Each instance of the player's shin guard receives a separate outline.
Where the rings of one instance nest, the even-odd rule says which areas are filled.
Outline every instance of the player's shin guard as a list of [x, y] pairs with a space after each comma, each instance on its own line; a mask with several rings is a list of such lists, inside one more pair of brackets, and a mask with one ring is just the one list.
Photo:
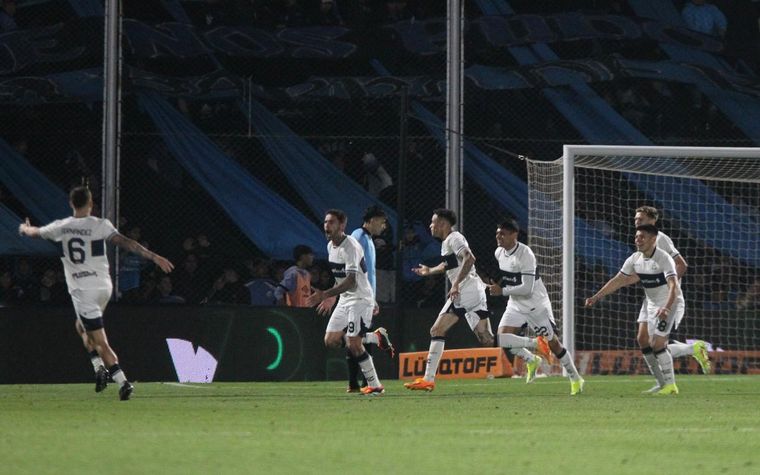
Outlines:
[[673, 366], [673, 361], [672, 356], [667, 349], [666, 347], [661, 350], [655, 351], [654, 354], [658, 363], [663, 376], [663, 381], [665, 385], [674, 384], [675, 380]]
[[362, 371], [369, 387], [377, 387], [382, 386], [376, 372], [373, 362], [372, 357], [365, 351], [364, 353], [356, 358], [358, 364]]
[[[664, 378], [662, 371], [656, 357], [653, 352], [652, 347], [646, 347], [641, 350], [645, 361], [650, 371], [656, 379], [659, 386], [662, 387], [666, 384]], [[672, 366], [672, 359], [671, 361], [671, 368]]]
[[571, 381], [576, 381], [581, 379], [576, 367], [572, 358], [564, 347], [561, 352], [556, 355], [563, 367], [566, 371]]
[[498, 345], [504, 348], [535, 348], [536, 344], [535, 339], [520, 336], [509, 333], [499, 333], [497, 339], [498, 337]]
[[109, 372], [113, 380], [120, 386], [127, 381], [127, 379], [124, 373], [121, 369], [118, 362], [109, 368]]
[[91, 363], [95, 372], [97, 372], [100, 367], [105, 365], [96, 350], [93, 350], [89, 352], [89, 354]]
[[434, 381], [437, 370], [445, 345], [445, 337], [432, 337], [429, 349], [427, 363], [424, 378], [427, 381]]

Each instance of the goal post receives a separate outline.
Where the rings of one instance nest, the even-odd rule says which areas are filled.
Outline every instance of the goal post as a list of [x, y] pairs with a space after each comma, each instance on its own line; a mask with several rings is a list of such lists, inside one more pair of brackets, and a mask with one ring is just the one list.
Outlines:
[[558, 324], [562, 327], [563, 344], [573, 354], [597, 358], [605, 351], [636, 351], [636, 320], [644, 295], [637, 285], [622, 289], [598, 307], [584, 308], [581, 303], [618, 271], [627, 257], [635, 250], [633, 246], [635, 209], [643, 205], [655, 207], [661, 214], [657, 227], [669, 236], [689, 267], [682, 283], [686, 302], [686, 315], [675, 336], [681, 340], [704, 339], [717, 351], [724, 350], [737, 358], [725, 372], [760, 371], [760, 294], [760, 262], [760, 148], [750, 148], [566, 145], [562, 157], [554, 162], [528, 160], [529, 206], [529, 244], [536, 254], [540, 272], [549, 292]]

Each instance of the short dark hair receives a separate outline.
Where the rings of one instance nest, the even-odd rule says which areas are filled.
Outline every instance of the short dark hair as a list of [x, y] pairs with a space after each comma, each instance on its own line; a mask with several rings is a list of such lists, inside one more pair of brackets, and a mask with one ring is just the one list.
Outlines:
[[81, 208], [87, 205], [92, 198], [92, 194], [88, 187], [84, 186], [77, 186], [70, 191], [69, 195], [69, 199], [73, 207], [77, 209]]
[[636, 231], [642, 231], [656, 236], [658, 234], [658, 230], [656, 226], [652, 224], [643, 224], [645, 225], [640, 225], [636, 227]]
[[293, 257], [295, 261], [298, 261], [303, 255], [312, 254], [313, 254], [313, 251], [309, 246], [305, 245], [298, 245], [294, 247], [293, 252]]
[[659, 219], [660, 215], [658, 211], [655, 207], [649, 206], [641, 206], [636, 209], [636, 213], [637, 213], [641, 212], [645, 214], [650, 218], [655, 220], [656, 221]]
[[510, 218], [503, 221], [499, 224], [498, 223], [497, 227], [508, 231], [515, 232], [519, 233], [520, 229], [518, 224], [515, 220]]
[[450, 225], [453, 226], [456, 224], [457, 220], [455, 212], [451, 210], [443, 208], [438, 208], [433, 211], [433, 214], [437, 215], [440, 218], [442, 218], [449, 222]]
[[347, 219], [347, 216], [345, 212], [339, 209], [328, 209], [325, 214], [328, 215], [332, 215], [336, 217], [341, 224], [346, 223]]
[[363, 222], [369, 222], [372, 218], [379, 217], [387, 218], [387, 215], [380, 205], [370, 205], [364, 212], [363, 218]]

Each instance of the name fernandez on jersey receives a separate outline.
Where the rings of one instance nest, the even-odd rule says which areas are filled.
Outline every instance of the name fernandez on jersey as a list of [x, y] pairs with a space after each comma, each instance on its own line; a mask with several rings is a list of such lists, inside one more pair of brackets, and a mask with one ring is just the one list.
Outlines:
[[86, 229], [66, 228], [61, 229], [61, 233], [65, 235], [68, 234], [72, 234], [80, 236], [91, 236], [92, 234], [92, 230], [90, 229]]

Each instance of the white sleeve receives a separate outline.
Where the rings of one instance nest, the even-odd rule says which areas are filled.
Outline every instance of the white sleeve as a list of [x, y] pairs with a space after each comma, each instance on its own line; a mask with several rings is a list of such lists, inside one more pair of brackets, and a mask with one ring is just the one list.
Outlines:
[[628, 276], [632, 275], [635, 273], [633, 263], [633, 258], [635, 254], [631, 256], [624, 262], [624, 263], [620, 271], [620, 273], [621, 273]]
[[672, 239], [668, 236], [661, 233], [657, 235], [659, 236], [657, 243], [657, 246], [664, 251], [671, 257], [674, 258], [680, 254], [678, 250], [675, 248]]
[[61, 231], [63, 223], [63, 220], [57, 220], [50, 223], [45, 226], [39, 228], [40, 236], [47, 240], [56, 242], [61, 240], [62, 235]]
[[359, 246], [354, 246], [352, 242], [351, 245], [344, 246], [343, 250], [345, 259], [345, 268], [346, 272], [359, 272], [360, 268], [361, 254], [357, 248]]
[[536, 260], [535, 256], [530, 249], [526, 246], [519, 260], [520, 265], [519, 270], [521, 274], [521, 284], [517, 286], [509, 288], [505, 287], [502, 291], [503, 295], [527, 296], [532, 294], [535, 282], [536, 268]]
[[660, 267], [663, 272], [666, 279], [672, 276], [676, 276], [676, 273], [674, 261], [670, 256], [666, 254], [662, 254], [660, 259], [658, 259], [658, 263]]
[[535, 281], [535, 274], [522, 274], [521, 279], [521, 284], [513, 287], [506, 287], [502, 288], [502, 295], [507, 296], [528, 296], [532, 294]]
[[102, 238], [109, 241], [111, 237], [118, 232], [114, 225], [107, 219], [103, 219], [101, 226]]
[[468, 244], [464, 236], [460, 233], [456, 233], [458, 234], [453, 235], [449, 243], [450, 247], [454, 254], [458, 256], [464, 249], [468, 249]]

